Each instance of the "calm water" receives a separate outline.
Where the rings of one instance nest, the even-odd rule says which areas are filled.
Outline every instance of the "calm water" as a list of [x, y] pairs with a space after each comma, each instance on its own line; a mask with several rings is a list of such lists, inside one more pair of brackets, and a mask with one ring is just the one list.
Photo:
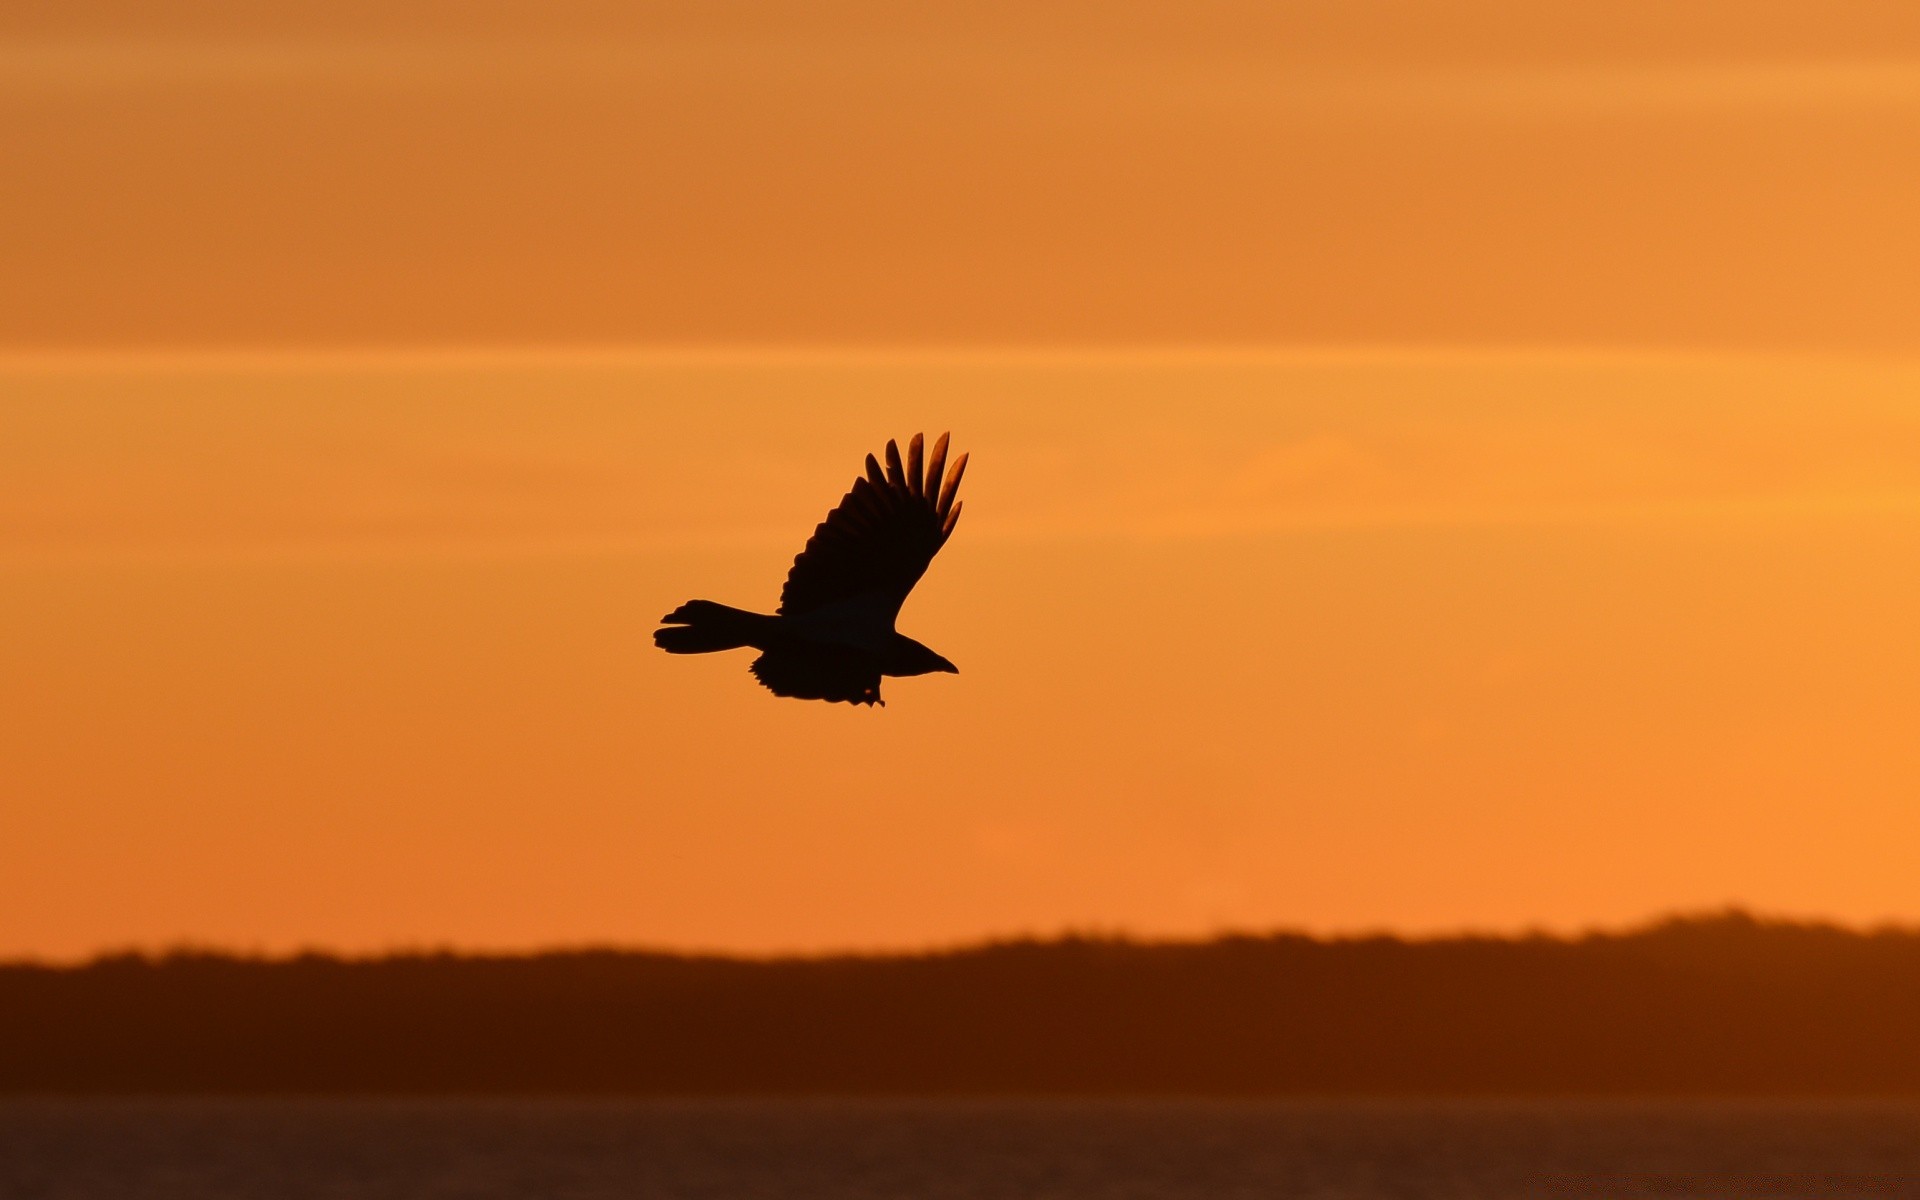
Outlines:
[[1920, 1105], [1856, 1103], [1366, 1103], [855, 1101], [155, 1101], [0, 1101], [0, 1196], [8, 1200], [303, 1200], [307, 1198], [761, 1198], [1174, 1198], [1297, 1197], [1497, 1200], [1506, 1197], [1920, 1197]]

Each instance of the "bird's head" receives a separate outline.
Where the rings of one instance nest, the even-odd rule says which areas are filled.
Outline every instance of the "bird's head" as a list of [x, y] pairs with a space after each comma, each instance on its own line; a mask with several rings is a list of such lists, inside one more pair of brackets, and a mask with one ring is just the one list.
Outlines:
[[958, 673], [958, 668], [948, 660], [924, 645], [904, 636], [896, 635], [896, 640], [885, 673], [897, 676], [911, 676], [937, 672]]

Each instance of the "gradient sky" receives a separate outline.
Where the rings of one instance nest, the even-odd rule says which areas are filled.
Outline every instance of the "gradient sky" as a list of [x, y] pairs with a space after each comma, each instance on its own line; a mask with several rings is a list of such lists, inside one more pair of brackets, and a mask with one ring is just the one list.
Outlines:
[[[905, 945], [1072, 927], [1186, 935], [1224, 928], [1570, 928], [1725, 902], [1859, 921], [1920, 918], [1920, 49], [1910, 4], [1434, 3], [987, 6], [410, 3], [14, 5], [0, 19], [0, 226], [9, 230], [0, 298], [0, 957], [195, 942], [243, 948], [632, 943], [756, 951]], [[767, 607], [803, 538], [886, 437], [947, 430], [972, 454], [966, 518], [902, 617], [963, 674], [889, 682], [884, 712], [774, 700], [745, 675], [746, 656], [670, 659], [651, 648], [652, 619], [692, 595]]]

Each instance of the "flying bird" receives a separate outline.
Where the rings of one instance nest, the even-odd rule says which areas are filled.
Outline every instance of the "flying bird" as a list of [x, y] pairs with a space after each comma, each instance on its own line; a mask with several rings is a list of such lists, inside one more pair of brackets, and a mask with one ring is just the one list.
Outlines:
[[923, 437], [917, 433], [910, 441], [904, 465], [896, 442], [887, 442], [884, 467], [869, 453], [864, 474], [815, 530], [789, 571], [776, 615], [764, 615], [705, 600], [690, 600], [664, 617], [654, 643], [672, 654], [698, 654], [748, 647], [762, 651], [749, 668], [757, 679], [777, 696], [881, 706], [880, 678], [958, 671], [946, 658], [894, 629], [900, 607], [952, 532], [963, 507], [954, 500], [968, 460], [963, 453], [947, 468], [948, 435], [942, 434], [923, 463]]

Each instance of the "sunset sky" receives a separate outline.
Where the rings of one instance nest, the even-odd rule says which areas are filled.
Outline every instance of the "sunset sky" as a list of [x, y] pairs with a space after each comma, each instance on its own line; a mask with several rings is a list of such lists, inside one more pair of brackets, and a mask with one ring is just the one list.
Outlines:
[[[636, 944], [755, 952], [912, 946], [1071, 929], [1191, 936], [1223, 929], [1573, 929], [1728, 903], [1856, 922], [1920, 920], [1920, 10], [1908, 3], [1403, 1], [1319, 3], [282, 3], [101, 0], [6, 6], [0, 34], [0, 959], [191, 943], [249, 950]], [[885, 439], [946, 430], [971, 455], [965, 518], [901, 618], [963, 673], [888, 682], [884, 711], [775, 700], [746, 675], [747, 654], [669, 659], [649, 643], [655, 618], [691, 596], [771, 609], [792, 554]]]

